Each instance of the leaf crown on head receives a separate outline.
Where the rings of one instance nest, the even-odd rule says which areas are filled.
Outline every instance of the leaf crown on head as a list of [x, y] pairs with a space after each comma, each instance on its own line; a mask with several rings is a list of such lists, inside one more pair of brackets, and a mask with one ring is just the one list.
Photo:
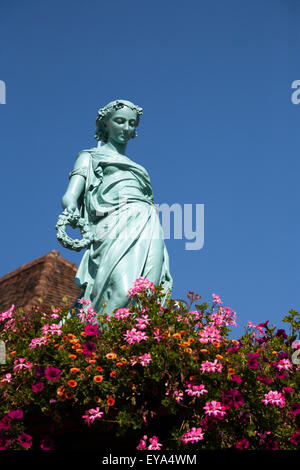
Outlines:
[[[136, 128], [139, 123], [140, 117], [143, 113], [142, 108], [128, 101], [124, 100], [116, 100], [109, 103], [104, 107], [98, 110], [98, 115], [96, 121], [96, 131], [94, 136], [97, 141], [107, 142], [108, 138], [108, 132], [106, 126], [106, 122], [115, 111], [120, 109], [126, 106], [127, 107], [135, 111], [137, 115]], [[135, 131], [133, 138], [137, 136], [137, 132]]]

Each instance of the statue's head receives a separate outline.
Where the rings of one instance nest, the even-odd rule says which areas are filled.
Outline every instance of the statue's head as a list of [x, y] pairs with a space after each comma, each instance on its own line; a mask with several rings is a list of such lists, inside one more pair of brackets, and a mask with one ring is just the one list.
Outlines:
[[109, 103], [103, 108], [99, 109], [96, 121], [96, 127], [95, 140], [100, 141], [107, 142], [110, 135], [117, 130], [118, 124], [125, 120], [128, 122], [128, 128], [126, 131], [126, 139], [128, 140], [137, 136], [136, 128], [138, 127], [139, 121], [142, 114], [142, 109], [131, 102], [126, 100], [116, 100]]

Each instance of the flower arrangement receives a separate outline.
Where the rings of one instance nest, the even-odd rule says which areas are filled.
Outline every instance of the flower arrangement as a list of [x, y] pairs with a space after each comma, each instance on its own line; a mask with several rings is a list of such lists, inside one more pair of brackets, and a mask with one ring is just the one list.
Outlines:
[[191, 305], [200, 300], [199, 294], [188, 293], [189, 306], [169, 298], [163, 308], [161, 304], [164, 294], [161, 287], [139, 277], [128, 294], [131, 301], [128, 308], [119, 309], [111, 316], [97, 314], [87, 299], [82, 298], [80, 311], [70, 316], [67, 308], [53, 308], [49, 314], [36, 307], [30, 316], [13, 307], [0, 315], [0, 339], [6, 345], [6, 363], [0, 366], [0, 450], [54, 449], [59, 435], [66, 432], [68, 419], [78, 429], [86, 429], [94, 433], [95, 439], [109, 429], [115, 436], [134, 435], [130, 443], [133, 450], [246, 449], [300, 449], [300, 425], [299, 365], [291, 361], [300, 325], [299, 314], [293, 310], [282, 320], [290, 324], [290, 334], [266, 322], [254, 326], [250, 321], [241, 339], [229, 339], [230, 328], [236, 325], [236, 314], [214, 294], [211, 307], [206, 303]]

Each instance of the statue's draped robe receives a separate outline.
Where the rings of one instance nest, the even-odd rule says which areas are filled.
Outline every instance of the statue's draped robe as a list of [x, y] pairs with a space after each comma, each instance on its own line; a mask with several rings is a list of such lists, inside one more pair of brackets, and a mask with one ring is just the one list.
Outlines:
[[[172, 288], [173, 282], [169, 270], [169, 259], [164, 240], [163, 232], [158, 215], [157, 209], [153, 201], [153, 195], [149, 175], [145, 169], [128, 158], [117, 153], [111, 154], [106, 153], [100, 148], [86, 150], [90, 155], [88, 168], [80, 168], [76, 163], [73, 172], [69, 175], [79, 174], [85, 177], [85, 190], [81, 201], [80, 214], [87, 220], [94, 235], [94, 241], [86, 251], [79, 266], [75, 279], [75, 283], [82, 287], [84, 297], [91, 300], [93, 308], [99, 313], [113, 314], [103, 307], [103, 302], [108, 302], [114, 296], [127, 292], [132, 287], [135, 280], [140, 276], [162, 286], [166, 295]], [[118, 308], [127, 306], [128, 302], [117, 306]]]

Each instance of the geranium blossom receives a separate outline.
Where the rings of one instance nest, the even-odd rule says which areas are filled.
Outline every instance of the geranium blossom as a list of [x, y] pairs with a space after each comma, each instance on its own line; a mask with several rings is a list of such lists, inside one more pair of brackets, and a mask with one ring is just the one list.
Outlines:
[[129, 344], [134, 344], [135, 342], [139, 342], [138, 343], [143, 340], [147, 340], [148, 338], [145, 333], [135, 328], [134, 328], [130, 330], [126, 330], [126, 332], [127, 333], [123, 334], [124, 338]]
[[223, 366], [221, 363], [220, 364], [216, 358], [214, 362], [208, 361], [202, 362], [200, 369], [202, 373], [209, 372], [221, 372], [223, 367]]
[[151, 437], [153, 438], [149, 438], [149, 442], [150, 442], [149, 446], [147, 448], [147, 439], [148, 439], [147, 435], [144, 435], [143, 437], [136, 448], [138, 450], [160, 450], [160, 449], [163, 445], [157, 441], [160, 439], [156, 436]]
[[222, 302], [219, 296], [215, 294], [212, 294], [213, 299], [213, 303], [222, 304]]
[[30, 369], [33, 367], [33, 364], [28, 361], [24, 358], [20, 358], [14, 361], [14, 363], [15, 365], [13, 369], [15, 371], [23, 369], [23, 368]]
[[184, 393], [180, 390], [175, 390], [173, 393], [173, 397], [178, 403], [183, 400], [183, 397]]
[[205, 411], [205, 415], [206, 413], [209, 417], [211, 415], [218, 418], [223, 418], [226, 414], [225, 408], [222, 404], [221, 402], [216, 401], [212, 400], [214, 401], [208, 401], [203, 408]]
[[1, 379], [0, 383], [9, 383], [11, 382], [12, 374], [10, 373], [6, 373], [8, 374], [5, 374], [4, 378]]
[[146, 315], [142, 315], [141, 318], [136, 318], [135, 321], [137, 322], [136, 327], [139, 329], [145, 329], [147, 327], [151, 320], [147, 314]]
[[131, 361], [131, 365], [136, 365], [134, 364], [140, 363], [143, 367], [151, 362], [151, 353], [146, 353], [143, 355], [138, 357], [134, 356], [132, 357]]
[[29, 347], [31, 350], [36, 348], [37, 346], [40, 347], [43, 345], [47, 345], [48, 344], [48, 340], [47, 337], [43, 336], [44, 337], [36, 338], [32, 339], [31, 344], [30, 342]]
[[15, 306], [13, 305], [12, 305], [9, 310], [0, 314], [0, 321], [3, 321], [7, 319], [11, 319], [13, 315], [12, 316], [13, 312]]
[[284, 395], [280, 392], [276, 391], [270, 391], [269, 393], [265, 394], [264, 395], [265, 398], [262, 401], [265, 405], [270, 404], [274, 404], [279, 407], [281, 408], [284, 407], [285, 403], [285, 399]]
[[281, 359], [276, 365], [275, 363], [275, 367], [279, 369], [280, 370], [284, 369], [285, 370], [290, 370], [294, 367], [293, 366], [289, 359]]
[[209, 393], [208, 392], [205, 388], [205, 385], [203, 384], [197, 385], [193, 385], [190, 383], [188, 383], [186, 388], [185, 391], [189, 396], [195, 396], [199, 397], [205, 393]]
[[122, 320], [127, 318], [131, 315], [132, 315], [129, 308], [120, 308], [114, 313], [114, 317], [118, 320]]
[[196, 427], [192, 427], [191, 431], [189, 431], [186, 433], [182, 435], [181, 439], [184, 443], [188, 443], [189, 442], [194, 443], [199, 441], [203, 439], [204, 435], [204, 434], [201, 427], [197, 428]]
[[88, 409], [90, 410], [86, 411], [86, 415], [83, 415], [82, 417], [88, 425], [92, 424], [95, 420], [95, 419], [100, 418], [103, 416], [104, 412], [100, 411], [100, 407], [98, 407], [94, 409]]
[[54, 323], [50, 325], [48, 324], [47, 324], [42, 327], [42, 331], [43, 331], [45, 337], [48, 334], [55, 335], [53, 334], [61, 335], [62, 333], [61, 326], [57, 324]]
[[220, 332], [214, 325], [210, 324], [204, 327], [199, 333], [199, 341], [204, 344], [209, 342], [212, 343], [218, 341], [220, 341], [222, 337], [221, 338]]
[[128, 293], [130, 297], [133, 297], [138, 294], [146, 291], [149, 289], [153, 292], [154, 290], [154, 286], [153, 282], [148, 280], [141, 277], [140, 277], [135, 280], [132, 288], [130, 289], [129, 289]]
[[155, 341], [160, 342], [162, 335], [161, 337], [160, 331], [159, 329], [155, 329], [155, 331], [153, 333], [154, 340], [157, 340]]

